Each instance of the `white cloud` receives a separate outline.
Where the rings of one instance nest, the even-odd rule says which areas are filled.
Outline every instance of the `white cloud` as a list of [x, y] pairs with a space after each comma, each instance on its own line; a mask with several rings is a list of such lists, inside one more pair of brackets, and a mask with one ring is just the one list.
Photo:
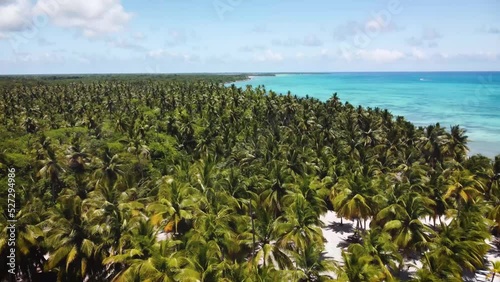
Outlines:
[[186, 62], [191, 62], [198, 61], [200, 60], [199, 56], [185, 53], [179, 53], [170, 51], [163, 49], [155, 49], [157, 50], [152, 50], [147, 53], [147, 56], [154, 59], [167, 59], [178, 60]]
[[32, 53], [24, 52], [17, 52], [13, 58], [14, 62], [36, 63], [40, 63], [42, 62], [46, 63], [50, 62], [51, 63], [55, 62], [62, 63], [66, 61], [66, 58], [62, 53], [53, 51], [51, 52]]
[[395, 32], [403, 29], [391, 22], [387, 22], [380, 18], [374, 18], [376, 19], [371, 19], [364, 22], [350, 21], [340, 25], [335, 28], [333, 32], [333, 37], [337, 40], [343, 41], [361, 34], [374, 34]]
[[131, 18], [133, 14], [127, 13], [119, 0], [63, 0], [39, 0], [33, 8], [34, 15], [48, 16], [55, 25], [68, 28], [75, 28], [81, 30], [85, 36], [90, 37], [98, 36], [98, 35], [120, 31]]
[[359, 50], [356, 55], [360, 58], [365, 60], [372, 61], [379, 63], [385, 63], [395, 61], [401, 59], [405, 57], [405, 54], [401, 52], [396, 50], [380, 49], [376, 49], [374, 50]]
[[468, 53], [445, 53], [447, 52], [436, 53], [433, 55], [433, 59], [436, 60], [442, 60], [462, 62], [467, 61], [475, 61], [473, 62], [482, 61], [496, 61], [500, 60], [500, 53], [490, 52], [478, 51], [480, 52]]
[[414, 59], [415, 58], [419, 60], [422, 60], [427, 58], [426, 54], [421, 50], [417, 48], [413, 48], [412, 53], [411, 51], [411, 55]]
[[283, 55], [281, 53], [275, 52], [269, 49], [264, 52], [256, 55], [255, 54], [254, 59], [257, 61], [263, 62], [267, 61], [278, 62], [285, 60], [284, 59]]
[[16, 32], [34, 28], [38, 28], [47, 23], [48, 18], [54, 25], [67, 28], [75, 28], [82, 31], [84, 35], [90, 37], [118, 31], [131, 19], [132, 14], [127, 13], [119, 0], [40, 0], [36, 1], [28, 0], [1, 0], [0, 5], [0, 32]]
[[413, 36], [407, 39], [406, 41], [408, 45], [413, 46], [422, 46], [426, 43], [429, 48], [437, 47], [438, 43], [436, 42], [443, 37], [441, 33], [435, 29], [433, 28], [427, 28], [429, 27], [422, 29], [421, 35], [417, 37]]
[[397, 50], [381, 49], [376, 49], [372, 50], [359, 50], [351, 52], [346, 52], [341, 55], [349, 61], [352, 60], [361, 60], [370, 61], [378, 63], [386, 63], [396, 61], [404, 58], [407, 56], [402, 52]]
[[451, 57], [458, 59], [465, 60], [469, 60], [476, 61], [474, 60], [493, 61], [498, 60], [500, 59], [500, 55], [499, 53], [478, 51], [480, 52], [464, 54], [457, 54]]
[[152, 50], [148, 52], [148, 56], [154, 58], [161, 58], [169, 54], [166, 50], [160, 49], [155, 49], [157, 50]]
[[29, 28], [32, 18], [31, 11], [32, 4], [30, 0], [2, 0], [0, 3], [0, 31], [6, 31], [10, 32], [15, 31], [21, 31], [25, 29]]

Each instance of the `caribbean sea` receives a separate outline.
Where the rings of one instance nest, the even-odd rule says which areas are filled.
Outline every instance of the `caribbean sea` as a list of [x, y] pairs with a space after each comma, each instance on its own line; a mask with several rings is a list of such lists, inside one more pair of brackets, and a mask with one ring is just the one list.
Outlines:
[[234, 82], [237, 87], [265, 85], [266, 90], [284, 94], [289, 91], [293, 94], [299, 96], [308, 96], [326, 101], [336, 92], [342, 102], [347, 101], [355, 106], [361, 105], [367, 107], [387, 109], [396, 116], [400, 115], [419, 126], [426, 126], [438, 122], [443, 126], [449, 127], [457, 124], [466, 129], [469, 140], [470, 153], [475, 154], [479, 153], [489, 157], [500, 154], [500, 72], [386, 72], [352, 73], [303, 73], [277, 74], [273, 76], [253, 76], [250, 80]]

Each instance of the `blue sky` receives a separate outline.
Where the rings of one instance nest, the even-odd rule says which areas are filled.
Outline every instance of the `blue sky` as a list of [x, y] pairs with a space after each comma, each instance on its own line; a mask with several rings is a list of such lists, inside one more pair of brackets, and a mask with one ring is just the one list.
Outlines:
[[480, 1], [436, 1], [420, 0], [360, 1], [238, 0], [35, 0], [0, 0], [0, 74], [59, 73], [161, 73], [184, 72], [299, 72], [370, 71], [437, 71], [500, 70], [500, 0]]

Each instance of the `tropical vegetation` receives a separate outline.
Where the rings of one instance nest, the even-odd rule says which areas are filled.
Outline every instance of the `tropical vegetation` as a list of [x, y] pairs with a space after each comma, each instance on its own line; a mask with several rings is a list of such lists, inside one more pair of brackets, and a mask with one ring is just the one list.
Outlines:
[[[0, 245], [1, 281], [34, 281], [49, 273], [59, 281], [398, 281], [413, 264], [410, 258], [416, 257], [420, 266], [409, 278], [414, 281], [460, 281], [467, 273], [490, 268], [493, 277], [499, 274], [498, 262], [493, 265], [484, 258], [500, 230], [500, 155], [493, 159], [468, 153], [466, 130], [458, 126], [447, 129], [438, 124], [418, 127], [385, 109], [357, 107], [341, 101], [335, 93], [328, 101], [267, 91], [264, 86], [240, 88], [223, 84], [245, 76], [227, 76], [192, 75], [188, 76], [96, 77], [1, 78], [0, 87], [0, 206], [7, 207], [7, 176], [9, 167], [16, 169], [17, 229], [17, 278], [6, 272], [8, 214], [5, 207], [0, 219]], [[333, 261], [323, 256], [325, 249], [320, 216], [332, 211], [345, 220], [355, 220], [358, 239], [343, 250], [342, 261]]]

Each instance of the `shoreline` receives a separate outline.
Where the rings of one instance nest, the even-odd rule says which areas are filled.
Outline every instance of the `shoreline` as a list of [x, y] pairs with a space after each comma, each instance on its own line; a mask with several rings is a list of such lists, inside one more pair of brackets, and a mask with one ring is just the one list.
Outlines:
[[[469, 148], [467, 155], [468, 159], [469, 158], [476, 155], [481, 155], [493, 160], [494, 160], [496, 156], [500, 155], [500, 151], [496, 151], [497, 145], [496, 147], [495, 142], [480, 140], [468, 139], [467, 145]], [[260, 76], [271, 76], [275, 77], [280, 74], [309, 74], [307, 73], [282, 73], [264, 74], [260, 74], [248, 73], [250, 74], [243, 74], [246, 75], [246, 79], [242, 80], [238, 80], [224, 83], [224, 86], [228, 87], [234, 85], [237, 87], [244, 87], [242, 86], [237, 86], [236, 83], [242, 83], [246, 81], [250, 81]], [[425, 126], [436, 124], [436, 122], [431, 122], [426, 124], [414, 122], [410, 120], [406, 120], [412, 123], [416, 127], [420, 127], [418, 126], [427, 127]], [[397, 115], [393, 113], [390, 109], [386, 109], [396, 118]], [[278, 94], [281, 95], [286, 95], [286, 92], [279, 91]], [[292, 92], [293, 95], [301, 96]], [[255, 88], [257, 86], [248, 84]], [[364, 108], [368, 108], [366, 106], [360, 105]], [[444, 124], [443, 122], [439, 122], [440, 124]], [[467, 127], [461, 127], [462, 128], [467, 129]], [[308, 96], [313, 97], [312, 94]], [[402, 116], [406, 119], [405, 115]], [[310, 74], [316, 74], [315, 72]], [[270, 87], [269, 90], [273, 90]], [[346, 99], [344, 102], [348, 102]], [[470, 131], [467, 132], [470, 133]]]

